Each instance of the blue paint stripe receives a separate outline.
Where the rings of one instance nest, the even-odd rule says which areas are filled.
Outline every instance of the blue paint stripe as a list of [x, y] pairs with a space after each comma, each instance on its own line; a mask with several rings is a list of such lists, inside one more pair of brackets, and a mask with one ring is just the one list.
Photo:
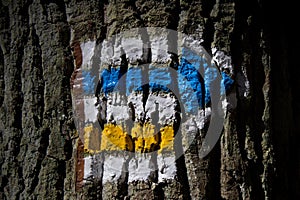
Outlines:
[[90, 71], [86, 70], [83, 70], [82, 73], [83, 80], [82, 83], [84, 94], [85, 95], [90, 95], [94, 94], [95, 90], [95, 80], [96, 76], [93, 76]]
[[119, 79], [124, 75], [123, 71], [122, 73], [119, 67], [118, 68], [104, 69], [101, 74], [101, 92], [102, 92], [106, 95], [114, 91], [118, 91], [118, 88], [115, 88], [118, 83]]
[[127, 72], [126, 75], [126, 94], [127, 96], [134, 91], [141, 91], [143, 90], [142, 85], [143, 80], [141, 79], [143, 78], [142, 73], [142, 69], [139, 67], [130, 67]]
[[[142, 84], [149, 78], [149, 87], [150, 91], [155, 92], [161, 91], [168, 92], [173, 92], [169, 89], [174, 87], [173, 84], [178, 85], [181, 101], [184, 105], [187, 112], [192, 113], [198, 112], [196, 108], [202, 108], [211, 101], [211, 96], [209, 90], [213, 82], [217, 77], [219, 72], [217, 68], [210, 66], [205, 60], [205, 59], [197, 55], [193, 52], [184, 48], [177, 73], [177, 83], [175, 77], [172, 78], [171, 72], [169, 67], [161, 68], [150, 65], [149, 68], [149, 74], [144, 74], [142, 67], [129, 67], [126, 74], [126, 78], [123, 83], [118, 83], [118, 82], [125, 72], [121, 72], [120, 68], [104, 69], [101, 74], [101, 92], [106, 94], [115, 91], [122, 90], [126, 90], [126, 94], [128, 95], [134, 91], [144, 91], [146, 87]], [[221, 91], [222, 95], [231, 88], [234, 82], [226, 73], [222, 72]], [[91, 94], [94, 87], [94, 77], [91, 76], [89, 72], [85, 72], [84, 91]], [[204, 73], [204, 77], [202, 77], [199, 71]], [[147, 75], [148, 77], [142, 77]], [[118, 88], [114, 87], [118, 86]]]
[[169, 67], [160, 68], [150, 65], [149, 68], [149, 89], [153, 92], [157, 92], [162, 91], [167, 92], [171, 92], [170, 88], [172, 83], [172, 78], [171, 76]]
[[205, 101], [207, 105], [211, 100], [211, 96], [210, 93], [211, 83], [212, 85], [213, 81], [215, 81], [217, 77], [219, 72], [218, 71], [216, 68], [209, 67], [205, 67], [204, 79], [205, 87]]
[[178, 67], [178, 85], [182, 103], [185, 104], [185, 108], [188, 112], [192, 112], [192, 113], [196, 112], [195, 108], [202, 107], [204, 107], [202, 100], [203, 95], [202, 91], [203, 83], [201, 75], [199, 73], [195, 67], [185, 59], [181, 58], [180, 64]]
[[[232, 78], [225, 73], [223, 72], [221, 73], [222, 75], [222, 80], [221, 84], [225, 87], [221, 87], [221, 93], [222, 95], [226, 93], [224, 92], [229, 90], [230, 90], [234, 83], [234, 81], [235, 80], [231, 79]], [[224, 90], [225, 88], [225, 91]]]
[[204, 68], [203, 67], [207, 64], [204, 58], [203, 58], [191, 50], [187, 48], [182, 48], [182, 58], [183, 58], [189, 62], [189, 63], [193, 65], [194, 68], [198, 71], [202, 72]]
[[[202, 84], [200, 80], [199, 83], [196, 79], [201, 80], [202, 79], [198, 77], [203, 77], [198, 73], [203, 71], [204, 76], [205, 98], [205, 105], [207, 105], [211, 100], [210, 90], [212, 82], [217, 78], [219, 72], [217, 68], [209, 66], [205, 59], [200, 56], [187, 48], [182, 48], [182, 57], [179, 68], [179, 73], [183, 74], [188, 81], [191, 85], [194, 91], [198, 101], [198, 105], [201, 109], [203, 107], [202, 98], [203, 98], [202, 89]], [[234, 82], [226, 73], [222, 72], [221, 74], [222, 76], [220, 92], [222, 96], [223, 94], [231, 88]], [[179, 82], [179, 87], [184, 87], [180, 85], [185, 83]], [[188, 108], [188, 110], [192, 110], [192, 108]]]

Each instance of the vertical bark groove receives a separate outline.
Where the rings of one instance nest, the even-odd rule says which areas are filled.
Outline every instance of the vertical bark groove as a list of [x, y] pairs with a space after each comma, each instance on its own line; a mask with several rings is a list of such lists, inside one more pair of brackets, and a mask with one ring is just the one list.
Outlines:
[[[298, 93], [300, 82], [298, 76], [300, 72], [297, 61], [299, 45], [297, 42], [298, 34], [294, 27], [286, 24], [294, 18], [297, 12], [284, 13], [292, 6], [284, 5], [270, 9], [271, 1], [201, 0], [132, 1], [126, 0], [103, 1], [93, 0], [48, 0], [44, 1], [34, 0], [1, 0], [0, 5], [0, 191], [0, 199], [142, 199], [146, 197], [150, 199], [285, 199], [299, 198], [300, 172], [300, 159], [298, 146], [300, 126], [298, 122], [300, 118], [300, 110]], [[207, 128], [195, 130], [196, 138], [183, 155], [176, 160], [176, 175], [174, 179], [159, 182], [159, 170], [152, 172], [146, 180], [130, 181], [131, 171], [124, 171], [115, 182], [105, 182], [104, 178], [110, 154], [106, 152], [94, 155], [92, 166], [94, 179], [90, 180], [84, 177], [85, 153], [75, 126], [71, 87], [79, 83], [78, 79], [83, 76], [81, 66], [84, 59], [81, 44], [92, 40], [101, 45], [103, 40], [116, 34], [137, 27], [163, 27], [187, 34], [200, 43], [212, 57], [216, 55], [215, 51], [221, 52], [230, 59], [232, 70], [219, 68], [234, 80], [234, 87], [227, 93], [237, 101], [236, 107], [229, 101], [231, 107], [227, 112], [222, 135], [214, 150], [205, 159], [200, 159], [199, 153]], [[155, 53], [151, 46], [151, 33], [142, 39], [145, 48], [139, 65], [151, 63]], [[100, 125], [102, 130], [107, 123], [109, 99], [101, 101]], [[93, 65], [91, 74], [97, 74], [101, 63], [100, 56], [103, 46], [99, 45], [95, 50], [99, 56], [92, 57]], [[151, 98], [151, 87], [144, 86], [142, 103], [144, 112]], [[130, 64], [124, 52], [121, 63], [122, 74], [126, 74]], [[135, 107], [131, 102], [132, 120], [144, 124], [148, 113], [138, 121]], [[122, 168], [130, 170], [130, 163], [133, 158], [122, 154]], [[158, 153], [151, 157], [151, 165], [158, 167]], [[178, 55], [172, 55], [172, 67], [177, 68]], [[180, 138], [186, 137], [185, 127], [181, 127]], [[185, 144], [180, 140], [177, 144], [183, 150]], [[178, 46], [172, 41], [168, 41], [168, 46]], [[176, 120], [181, 120], [178, 107]], [[164, 134], [159, 132], [159, 144]], [[118, 94], [115, 98], [121, 98], [123, 94]], [[96, 95], [101, 93], [98, 87]], [[96, 77], [94, 84], [99, 83]], [[110, 70], [116, 66], [108, 66]], [[180, 129], [174, 125], [172, 129]], [[174, 36], [167, 36], [168, 40]], [[156, 127], [157, 131], [162, 127]]]

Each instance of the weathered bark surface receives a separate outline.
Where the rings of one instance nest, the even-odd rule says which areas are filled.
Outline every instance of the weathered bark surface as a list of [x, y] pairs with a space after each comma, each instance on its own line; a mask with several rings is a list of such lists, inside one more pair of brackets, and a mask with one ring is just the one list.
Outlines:
[[[300, 138], [300, 111], [298, 90], [300, 83], [296, 49], [299, 48], [295, 31], [286, 24], [293, 19], [291, 15], [285, 15], [288, 7], [284, 6], [271, 9], [272, 1], [203, 0], [199, 1], [180, 0], [158, 1], [130, 0], [110, 1], [88, 0], [21, 0], [17, 1], [1, 0], [0, 5], [0, 169], [0, 199], [117, 199], [121, 198], [140, 199], [226, 199], [300, 199], [300, 148], [297, 144]], [[80, 43], [89, 39], [100, 42], [105, 38], [121, 31], [136, 27], [152, 27], [173, 29], [203, 39], [202, 45], [208, 50], [215, 47], [232, 57], [235, 83], [234, 93], [238, 106], [229, 111], [225, 121], [223, 134], [214, 150], [204, 159], [200, 159], [198, 153], [202, 138], [198, 137], [184, 156], [179, 159], [180, 166], [179, 179], [152, 187], [155, 180], [127, 184], [126, 178], [117, 185], [102, 185], [100, 181], [84, 186], [81, 190], [76, 189], [76, 167], [78, 159], [78, 136], [73, 122], [70, 80], [76, 65], [80, 65], [80, 55], [73, 54]]]

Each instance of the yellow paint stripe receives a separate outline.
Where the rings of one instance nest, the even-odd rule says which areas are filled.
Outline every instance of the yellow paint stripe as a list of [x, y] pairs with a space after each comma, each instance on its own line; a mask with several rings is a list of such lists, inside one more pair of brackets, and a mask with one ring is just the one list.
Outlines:
[[161, 136], [161, 139], [160, 148], [158, 152], [160, 153], [164, 151], [173, 151], [174, 132], [174, 130], [172, 126], [166, 126], [160, 129]]
[[101, 150], [104, 151], [104, 150], [108, 151], [119, 150], [128, 151], [132, 151], [133, 149], [133, 145], [130, 137], [120, 126], [112, 124], [107, 124], [104, 126], [104, 130], [102, 131], [101, 146]]
[[89, 124], [84, 127], [84, 152], [87, 153], [98, 153], [100, 150], [100, 136], [98, 128], [92, 126], [94, 125], [91, 124]]
[[148, 123], [144, 124], [136, 123], [135, 124], [131, 131], [131, 137], [124, 131], [122, 127], [117, 125], [111, 124], [106, 124], [102, 132], [102, 136], [100, 139], [100, 131], [91, 124], [87, 125], [84, 129], [84, 151], [88, 153], [96, 153], [102, 151], [111, 151], [118, 150], [129, 151], [133, 151], [137, 152], [144, 153], [152, 152], [156, 150], [160, 153], [167, 151], [173, 151], [174, 132], [173, 127], [169, 125], [161, 128], [160, 130], [160, 134], [157, 133], [154, 125]]
[[155, 126], [151, 124], [147, 123], [143, 125], [139, 124], [141, 123], [136, 123], [132, 129], [131, 134], [133, 139], [135, 143], [135, 151], [145, 153], [155, 151], [157, 148], [159, 144], [159, 135], [155, 133]]

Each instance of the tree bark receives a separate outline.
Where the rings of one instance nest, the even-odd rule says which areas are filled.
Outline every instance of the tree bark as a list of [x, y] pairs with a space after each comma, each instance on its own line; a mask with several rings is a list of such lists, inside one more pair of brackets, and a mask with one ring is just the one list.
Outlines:
[[[1, 169], [0, 184], [0, 199], [238, 199], [300, 199], [300, 147], [298, 146], [300, 126], [300, 111], [298, 90], [300, 83], [298, 76], [300, 72], [297, 61], [297, 32], [286, 23], [294, 20], [291, 6], [276, 6], [271, 10], [273, 2], [267, 0], [257, 1], [218, 0], [214, 1], [207, 0], [195, 1], [185, 0], [149, 1], [139, 0], [135, 1], [123, 0], [106, 1], [88, 0], [1, 0], [0, 7], [0, 162]], [[235, 83], [228, 98], [236, 99], [236, 105], [228, 110], [221, 137], [212, 152], [203, 159], [199, 157], [202, 139], [200, 128], [194, 141], [186, 152], [176, 162], [177, 168], [177, 178], [159, 183], [156, 177], [142, 181], [130, 182], [126, 173], [118, 181], [103, 184], [101, 176], [89, 183], [83, 184], [78, 180], [83, 174], [77, 169], [83, 159], [83, 147], [75, 127], [71, 87], [72, 75], [82, 64], [80, 44], [87, 41], [96, 41], [100, 44], [104, 39], [126, 30], [138, 27], [163, 27], [190, 35], [199, 40], [204, 48], [212, 55], [211, 49], [216, 48], [231, 59], [233, 70], [229, 74]], [[103, 157], [98, 157], [100, 164]]]

